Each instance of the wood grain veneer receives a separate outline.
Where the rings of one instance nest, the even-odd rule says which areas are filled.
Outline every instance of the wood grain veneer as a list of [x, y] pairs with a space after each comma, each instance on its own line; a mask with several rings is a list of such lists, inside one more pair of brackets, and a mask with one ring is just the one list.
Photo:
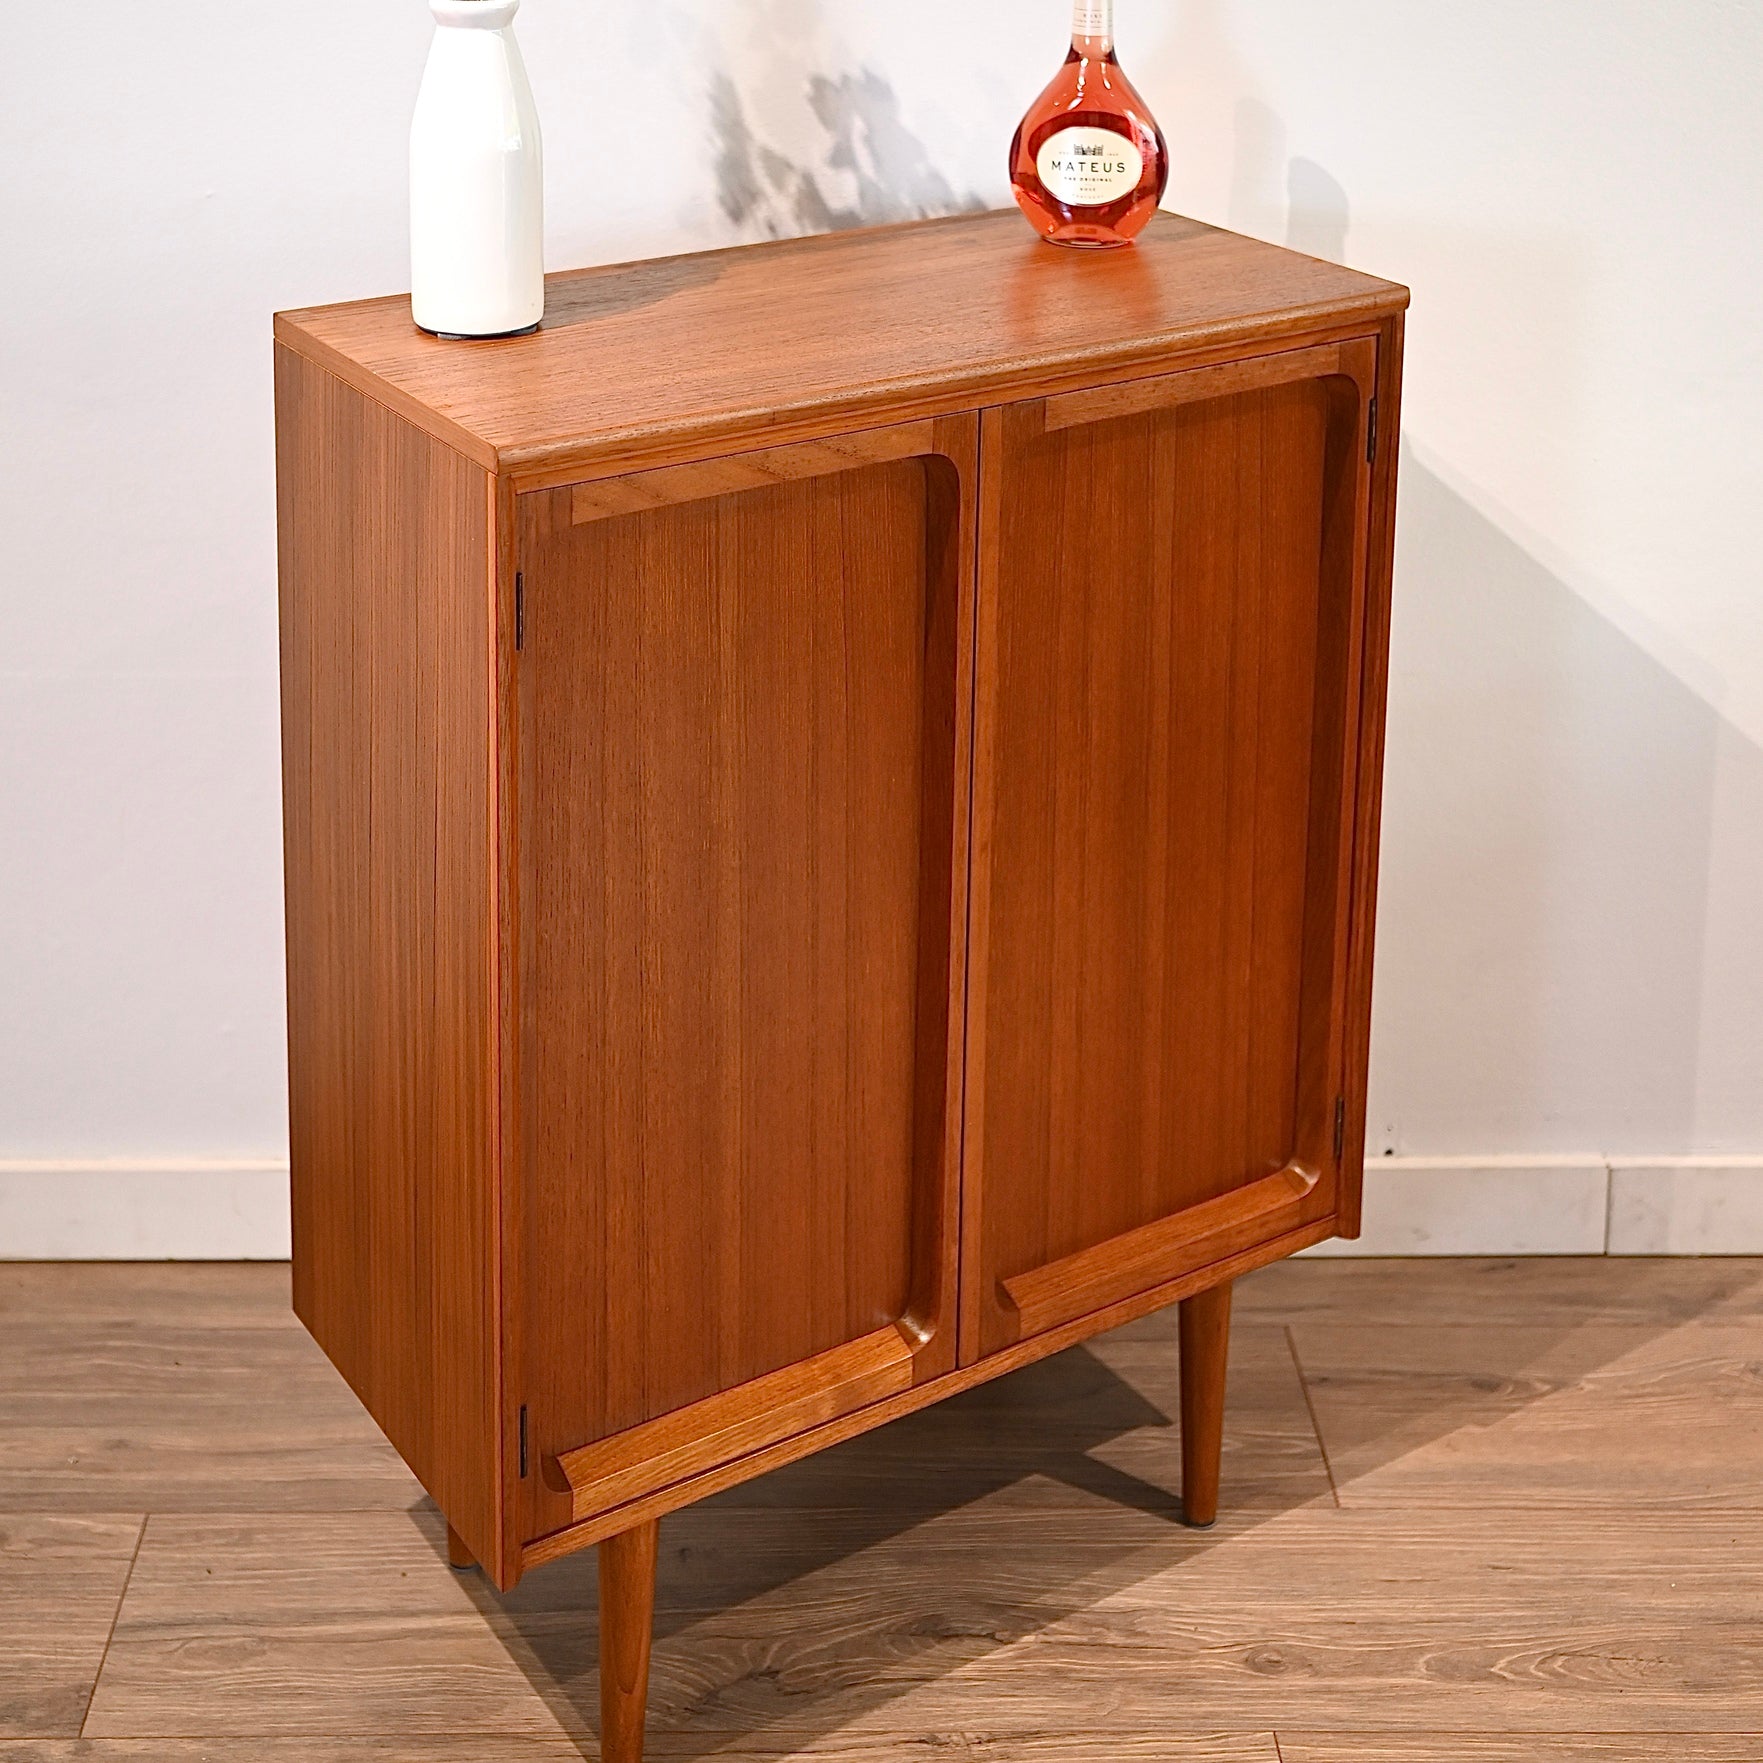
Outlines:
[[1365, 599], [1360, 635], [1361, 676], [1356, 733], [1357, 804], [1350, 850], [1352, 881], [1343, 1042], [1345, 1114], [1340, 1218], [1342, 1235], [1355, 1237], [1360, 1233], [1370, 1034], [1371, 975], [1374, 944], [1388, 678], [1397, 473], [1405, 315], [1398, 310], [1385, 321], [1376, 356], [1376, 398], [1384, 440], [1372, 459], [1369, 521], [1365, 541]]
[[1014, 215], [982, 215], [556, 276], [537, 335], [466, 345], [417, 333], [401, 297], [276, 318], [296, 1307], [445, 1513], [448, 1558], [509, 1588], [527, 1567], [602, 1543], [604, 1748], [610, 1763], [637, 1763], [659, 1517], [1166, 1304], [1183, 1303], [1184, 1487], [1197, 1522], [1216, 1508], [1230, 1280], [1357, 1222], [1404, 289], [1172, 215], [1129, 252], [1063, 253], [1035, 242]]
[[300, 355], [276, 349], [276, 389], [294, 1308], [480, 1560], [499, 1559], [503, 1535], [495, 1216], [497, 1201], [494, 878], [490, 480], [484, 471]]
[[695, 1403], [682, 1405], [656, 1419], [626, 1429], [605, 1440], [557, 1455], [557, 1467], [568, 1488], [572, 1519], [584, 1521], [652, 1490], [727, 1464], [912, 1387], [914, 1355], [920, 1343], [896, 1323]]
[[1179, 1319], [1183, 1514], [1187, 1524], [1202, 1528], [1211, 1526], [1217, 1518], [1232, 1285], [1223, 1281], [1181, 1301]]
[[1327, 1218], [1147, 1289], [892, 1396], [886, 1396], [828, 1422], [652, 1492], [528, 1543], [522, 1552], [523, 1569], [544, 1565], [637, 1523], [672, 1512], [1008, 1374], [1108, 1330], [1146, 1316], [1188, 1297], [1294, 1254], [1337, 1233], [1334, 1220]]
[[548, 278], [546, 317], [536, 336], [460, 346], [416, 332], [403, 296], [277, 315], [277, 338], [381, 399], [485, 467], [525, 479], [633, 458], [669, 445], [718, 451], [872, 425], [880, 412], [928, 416], [1143, 372], [1145, 366], [1207, 349], [1235, 354], [1329, 326], [1367, 330], [1407, 301], [1399, 286], [1174, 215], [1158, 215], [1131, 251], [1058, 254], [1034, 239], [1011, 210], [585, 270]]
[[[851, 1405], [882, 1393], [867, 1374], [849, 1379], [838, 1349], [903, 1323], [912, 1342], [907, 1384], [954, 1365], [960, 1034], [957, 970], [966, 909], [955, 845], [966, 823], [965, 648], [973, 419], [918, 426], [859, 465], [841, 457], [815, 476], [798, 448], [757, 487], [730, 491], [712, 466], [648, 474], [643, 509], [581, 521], [577, 490], [522, 497], [525, 621], [522, 800], [525, 1389], [533, 1448], [543, 1463], [665, 1416], [712, 1439], [766, 1441], [777, 1386], [759, 1381], [795, 1365]], [[529, 1535], [584, 1516], [584, 1488], [624, 1489], [621, 1480], [527, 1477]], [[731, 1430], [725, 1393], [750, 1385], [748, 1427]]]
[[641, 1756], [651, 1652], [659, 1526], [652, 1520], [604, 1540], [599, 1547], [599, 1586], [601, 1674], [601, 1753], [608, 1761]]
[[1272, 1240], [1305, 1225], [1307, 1203], [1319, 1180], [1314, 1170], [1294, 1162], [1274, 1174], [999, 1282], [1001, 1299], [1016, 1315], [1019, 1334], [1029, 1336], [1165, 1282], [1173, 1272], [1201, 1269], [1259, 1241]]
[[[1355, 816], [1357, 662], [1370, 486], [1366, 441], [1375, 351], [1357, 344], [1299, 351], [1227, 376], [1210, 367], [1070, 400], [1019, 403], [987, 414], [977, 650], [975, 849], [966, 1164], [963, 1360], [971, 1360], [1119, 1292], [1215, 1259], [1236, 1208], [1275, 1235], [1336, 1211], [1347, 969], [1347, 851]], [[1274, 1172], [1305, 1170], [1295, 1189]]]
[[446, 1546], [449, 1565], [459, 1571], [466, 1571], [478, 1566], [476, 1559], [463, 1539], [451, 1525], [446, 1525]]

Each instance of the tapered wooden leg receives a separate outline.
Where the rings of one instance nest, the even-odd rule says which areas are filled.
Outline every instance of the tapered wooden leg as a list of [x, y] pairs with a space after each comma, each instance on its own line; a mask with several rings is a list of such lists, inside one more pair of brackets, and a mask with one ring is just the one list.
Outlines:
[[449, 1523], [446, 1530], [447, 1550], [449, 1563], [455, 1570], [464, 1571], [476, 1567], [477, 1563], [470, 1550]]
[[659, 1521], [653, 1521], [601, 1541], [599, 1547], [600, 1666], [601, 1678], [601, 1754], [603, 1763], [641, 1763], [651, 1647]]
[[1211, 1525], [1217, 1516], [1231, 1293], [1229, 1281], [1181, 1302], [1179, 1308], [1183, 1511], [1186, 1522], [1199, 1528]]

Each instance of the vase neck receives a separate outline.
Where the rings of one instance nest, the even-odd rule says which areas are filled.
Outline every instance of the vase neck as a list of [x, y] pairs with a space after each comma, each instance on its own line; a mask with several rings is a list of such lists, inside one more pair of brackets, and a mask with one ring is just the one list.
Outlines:
[[437, 25], [471, 29], [494, 30], [501, 29], [511, 24], [519, 5], [519, 0], [430, 0], [430, 8]]

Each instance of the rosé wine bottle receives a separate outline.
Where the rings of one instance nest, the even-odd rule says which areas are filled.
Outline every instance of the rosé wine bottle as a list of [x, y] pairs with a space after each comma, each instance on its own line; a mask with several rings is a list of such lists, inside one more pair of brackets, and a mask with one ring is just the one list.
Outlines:
[[1154, 212], [1168, 180], [1167, 147], [1158, 125], [1115, 59], [1111, 0], [1074, 0], [1071, 49], [1061, 69], [1025, 114], [1011, 145], [1010, 164], [1013, 193], [1023, 212], [1045, 239], [1058, 244], [1092, 248], [1128, 245]]

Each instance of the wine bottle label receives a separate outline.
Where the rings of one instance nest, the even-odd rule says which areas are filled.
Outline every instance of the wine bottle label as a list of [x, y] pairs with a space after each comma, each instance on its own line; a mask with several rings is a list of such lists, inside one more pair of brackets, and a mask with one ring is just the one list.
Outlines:
[[1135, 189], [1143, 173], [1143, 159], [1137, 144], [1122, 134], [1096, 127], [1072, 127], [1054, 133], [1041, 146], [1037, 155], [1037, 172], [1041, 183], [1049, 194], [1066, 205], [1095, 206], [1111, 203]]
[[1112, 37], [1112, 0], [1074, 0], [1073, 13], [1073, 37]]

